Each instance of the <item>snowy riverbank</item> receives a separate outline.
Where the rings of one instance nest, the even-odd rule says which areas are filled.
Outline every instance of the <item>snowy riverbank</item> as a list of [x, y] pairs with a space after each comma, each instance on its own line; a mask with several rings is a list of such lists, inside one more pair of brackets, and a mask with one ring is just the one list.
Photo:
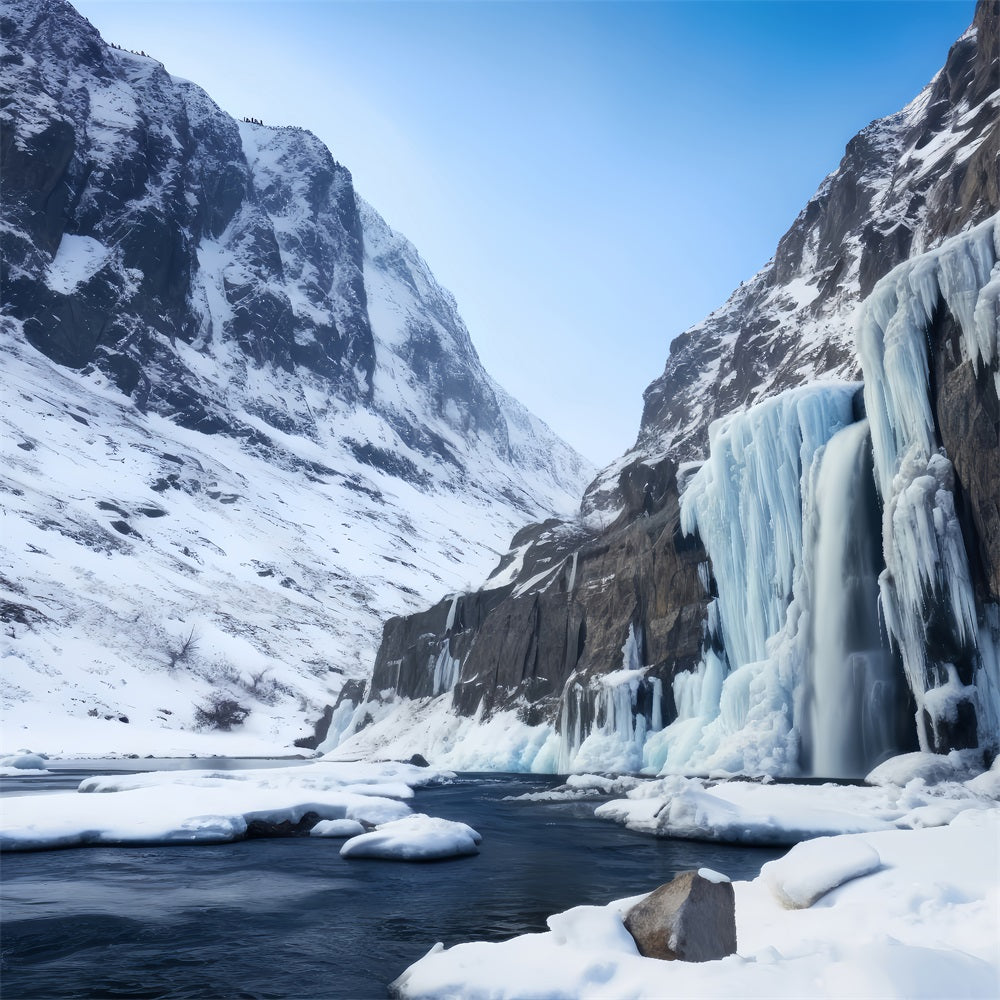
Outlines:
[[[353, 820], [364, 831], [416, 817], [408, 804], [416, 788], [450, 778], [450, 772], [401, 763], [336, 763], [320, 761], [295, 766], [222, 770], [203, 769], [150, 771], [85, 778], [76, 791], [4, 796], [0, 835], [0, 850], [26, 850], [93, 845], [123, 845], [161, 843], [219, 843], [248, 837], [306, 832], [319, 821]], [[428, 839], [436, 840], [440, 857], [442, 831], [412, 828], [397, 852]], [[463, 852], [468, 853], [468, 834], [456, 839]]]
[[[503, 943], [468, 943], [446, 949], [436, 946], [394, 984], [400, 996], [415, 998], [469, 998], [706, 997], [994, 997], [1000, 994], [1000, 857], [1000, 808], [966, 808], [943, 827], [909, 830], [888, 829], [803, 843], [752, 881], [736, 882], [737, 955], [709, 963], [666, 962], [640, 957], [621, 917], [641, 896], [601, 906], [581, 906], [549, 917], [547, 933], [521, 935]], [[803, 885], [821, 883], [845, 857], [876, 854], [881, 866], [828, 892], [807, 908], [787, 909], [788, 896]]]
[[[560, 789], [521, 796], [532, 803], [620, 795], [597, 806], [596, 815], [659, 836], [783, 845], [811, 837], [750, 881], [736, 882], [737, 955], [707, 964], [667, 963], [640, 957], [621, 917], [639, 896], [599, 906], [578, 906], [548, 918], [548, 932], [519, 935], [504, 942], [437, 946], [400, 976], [396, 988], [407, 997], [786, 996], [993, 997], [1000, 987], [1000, 765], [978, 775], [970, 753], [943, 756], [915, 754], [895, 759], [870, 774], [870, 786], [810, 785], [672, 777], [650, 780], [575, 775]], [[465, 824], [422, 816], [411, 808], [415, 788], [452, 779], [451, 772], [394, 762], [371, 763], [322, 760], [290, 766], [152, 771], [87, 777], [76, 791], [4, 796], [0, 846], [8, 850], [146, 843], [208, 843], [293, 833], [354, 837], [340, 854], [418, 859], [476, 853], [479, 834]]]

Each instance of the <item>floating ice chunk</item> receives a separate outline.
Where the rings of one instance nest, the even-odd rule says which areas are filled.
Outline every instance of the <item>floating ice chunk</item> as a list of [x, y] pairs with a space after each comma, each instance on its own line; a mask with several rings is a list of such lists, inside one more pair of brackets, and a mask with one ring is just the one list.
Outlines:
[[310, 836], [333, 838], [347, 838], [356, 836], [364, 833], [365, 829], [363, 825], [355, 820], [345, 819], [338, 820], [321, 820], [310, 830]]
[[344, 858], [375, 858], [410, 861], [428, 861], [476, 854], [482, 838], [480, 834], [466, 824], [420, 814], [414, 814], [402, 819], [382, 824], [373, 831], [354, 837], [344, 844], [340, 852]]
[[507, 797], [512, 801], [556, 802], [565, 801], [595, 799], [612, 795], [622, 795], [641, 784], [642, 779], [627, 775], [612, 777], [585, 773], [569, 775], [563, 785], [543, 791]]
[[809, 907], [818, 899], [841, 884], [877, 870], [881, 865], [880, 855], [862, 839], [850, 837], [825, 837], [796, 844], [783, 858], [763, 865], [761, 876], [776, 899], [787, 909], [800, 909]]
[[22, 750], [15, 754], [0, 758], [0, 774], [7, 774], [16, 775], [20, 772], [30, 771], [36, 774], [48, 773], [46, 757], [27, 750]]

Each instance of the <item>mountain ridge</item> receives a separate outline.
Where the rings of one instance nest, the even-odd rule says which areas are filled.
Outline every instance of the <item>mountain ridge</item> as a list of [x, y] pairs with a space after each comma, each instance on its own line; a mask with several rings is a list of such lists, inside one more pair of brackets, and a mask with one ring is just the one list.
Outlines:
[[[6, 709], [24, 713], [26, 701], [44, 701], [39, 675], [62, 660], [55, 648], [90, 643], [71, 623], [75, 616], [104, 639], [97, 666], [65, 668], [87, 710], [157, 726], [159, 707], [170, 708], [174, 728], [192, 726], [191, 706], [165, 691], [158, 706], [109, 699], [95, 675], [109, 669], [127, 678], [170, 656], [141, 657], [130, 631], [145, 632], [161, 651], [180, 621], [203, 631], [202, 655], [185, 697], [212, 697], [213, 656], [241, 674], [227, 647], [227, 627], [251, 636], [241, 655], [281, 678], [276, 704], [256, 708], [271, 733], [288, 741], [373, 654], [380, 615], [414, 606], [425, 586], [453, 590], [489, 568], [510, 532], [530, 519], [569, 508], [592, 469], [485, 373], [452, 296], [439, 286], [416, 249], [356, 196], [350, 173], [314, 135], [302, 129], [234, 121], [193, 83], [173, 77], [153, 58], [108, 46], [93, 27], [61, 0], [0, 4], [5, 51], [0, 66], [11, 100], [2, 111], [4, 354], [8, 377], [4, 402], [8, 535], [1, 565], [10, 623], [3, 655], [12, 658]], [[130, 560], [145, 561], [166, 594], [161, 615], [136, 606], [128, 592], [105, 593], [108, 605], [86, 609], [81, 584], [113, 570], [135, 583]], [[272, 637], [252, 625], [254, 614], [268, 622], [288, 600], [287, 618], [307, 622], [307, 639]], [[61, 568], [46, 572], [29, 546], [48, 551], [52, 531], [72, 541]], [[275, 531], [238, 543], [239, 506]], [[103, 467], [116, 453], [132, 471], [119, 482], [109, 482]], [[343, 674], [311, 673], [309, 659], [333, 664]], [[249, 596], [226, 608], [238, 579]], [[231, 676], [233, 698], [249, 696]], [[124, 625], [131, 607], [142, 627]]]

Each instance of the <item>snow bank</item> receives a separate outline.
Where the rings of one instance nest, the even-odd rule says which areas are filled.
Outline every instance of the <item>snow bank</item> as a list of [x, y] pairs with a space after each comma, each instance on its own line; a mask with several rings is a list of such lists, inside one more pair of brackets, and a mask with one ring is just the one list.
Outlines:
[[764, 785], [747, 782], [709, 783], [702, 779], [673, 776], [641, 785], [624, 799], [614, 800], [596, 808], [595, 816], [616, 821], [638, 831], [686, 839], [766, 845], [790, 845], [807, 838], [890, 829], [897, 814], [889, 808], [872, 808], [873, 802], [862, 802], [858, 793], [866, 790], [828, 785], [816, 786]]
[[947, 782], [934, 787], [918, 777], [902, 785], [886, 784], [879, 787], [848, 786], [829, 784], [813, 785], [743, 782], [711, 782], [705, 779], [674, 776], [640, 783], [624, 797], [599, 805], [594, 815], [622, 823], [636, 831], [677, 838], [765, 845], [787, 845], [818, 837], [945, 825], [962, 811], [990, 809], [999, 801], [990, 781]]
[[104, 844], [225, 842], [254, 834], [254, 825], [287, 824], [307, 828], [318, 820], [347, 821], [372, 826], [408, 817], [411, 809], [400, 799], [412, 797], [412, 787], [446, 776], [442, 772], [400, 764], [336, 764], [318, 762], [298, 767], [218, 771], [164, 771], [90, 778], [83, 781], [77, 792], [5, 796], [0, 832], [0, 850], [24, 850]]
[[1000, 983], [997, 867], [1000, 862], [1000, 810], [968, 812], [946, 828], [917, 831], [891, 831], [836, 838], [826, 843], [835, 854], [846, 857], [858, 842], [882, 859], [883, 868], [831, 891], [819, 905], [807, 909], [787, 910], [774, 896], [765, 878], [735, 883], [738, 954], [709, 963], [664, 962], [639, 956], [621, 918], [640, 897], [620, 900], [605, 907], [579, 907], [549, 918], [549, 932], [519, 936], [506, 942], [461, 944], [446, 950], [437, 945], [393, 984], [401, 996], [413, 998], [477, 998], [704, 997], [996, 997]]
[[972, 749], [940, 754], [919, 751], [890, 758], [872, 770], [865, 779], [869, 784], [903, 786], [914, 780], [920, 780], [928, 784], [952, 781], [964, 781], [982, 772], [983, 756], [982, 750]]
[[794, 846], [784, 858], [763, 865], [761, 877], [777, 900], [786, 908], [799, 909], [808, 907], [831, 890], [849, 881], [877, 870], [881, 864], [880, 856], [862, 839], [850, 837], [820, 838], [800, 843]]
[[466, 824], [420, 814], [414, 814], [401, 819], [381, 824], [374, 831], [356, 836], [346, 842], [339, 853], [346, 858], [376, 858], [406, 861], [429, 861], [477, 854], [481, 835]]
[[310, 836], [317, 837], [342, 838], [355, 837], [365, 832], [365, 828], [361, 823], [354, 820], [342, 819], [344, 820], [320, 820], [310, 831]]

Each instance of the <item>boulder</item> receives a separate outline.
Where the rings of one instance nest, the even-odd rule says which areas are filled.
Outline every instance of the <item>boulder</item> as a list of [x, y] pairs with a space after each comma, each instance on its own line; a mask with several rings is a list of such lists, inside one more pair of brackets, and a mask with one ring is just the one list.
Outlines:
[[624, 925], [635, 941], [639, 952], [645, 957], [696, 962], [710, 961], [734, 954], [736, 950], [735, 896], [731, 882], [715, 873], [703, 870], [681, 872], [671, 882], [661, 886], [625, 914]]

